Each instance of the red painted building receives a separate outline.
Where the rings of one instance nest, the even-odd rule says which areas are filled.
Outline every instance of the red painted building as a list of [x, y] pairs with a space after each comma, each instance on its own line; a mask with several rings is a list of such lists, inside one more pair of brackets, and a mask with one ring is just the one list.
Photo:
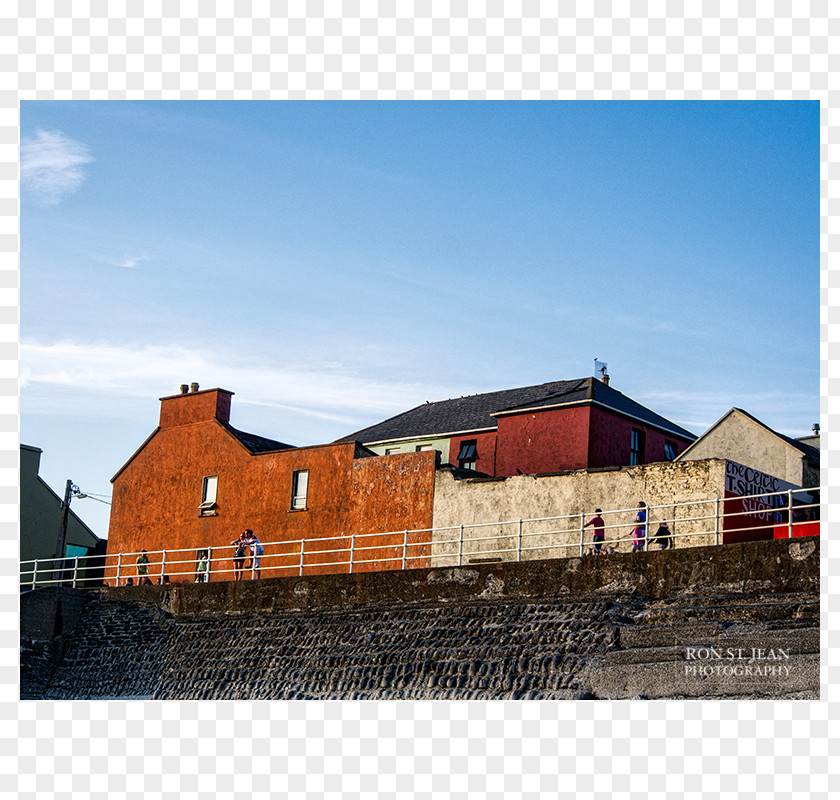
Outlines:
[[374, 450], [384, 452], [410, 452], [421, 447], [434, 446], [450, 464], [492, 476], [503, 477], [519, 474], [540, 474], [582, 469], [629, 466], [673, 459], [696, 439], [695, 435], [638, 403], [597, 378], [563, 381], [424, 404], [390, 419], [350, 435], [344, 441], [359, 441]]
[[[405, 533], [431, 527], [434, 488], [435, 452], [422, 452], [380, 457], [354, 441], [298, 448], [234, 429], [229, 423], [232, 392], [217, 388], [201, 392], [195, 383], [192, 390], [161, 399], [159, 426], [114, 477], [108, 548], [110, 554], [148, 551], [154, 583], [165, 572], [176, 582], [193, 579], [189, 576], [174, 577], [178, 572], [192, 572], [200, 551], [210, 549], [210, 580], [233, 580], [231, 541], [246, 529], [252, 529], [266, 547], [261, 566], [263, 577], [298, 574], [303, 563], [305, 573], [350, 571], [349, 560], [353, 553], [353, 571], [403, 567], [404, 544], [430, 539], [428, 533]], [[408, 567], [428, 567], [428, 548], [408, 547]], [[133, 556], [120, 564], [120, 583], [137, 572]], [[114, 585], [117, 557], [110, 557], [105, 581]], [[364, 535], [395, 531], [402, 533], [378, 536]]]

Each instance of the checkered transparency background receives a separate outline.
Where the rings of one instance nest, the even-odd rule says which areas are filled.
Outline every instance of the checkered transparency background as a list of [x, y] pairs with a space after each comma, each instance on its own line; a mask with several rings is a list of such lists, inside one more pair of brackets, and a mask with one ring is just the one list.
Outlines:
[[282, 2], [6, 0], [0, 7], [0, 201], [4, 210], [0, 235], [0, 450], [2, 621], [0, 755], [6, 790], [21, 797], [134, 795], [188, 798], [209, 795], [332, 797], [439, 795], [490, 797], [622, 792], [633, 797], [805, 792], [827, 797], [830, 742], [838, 731], [840, 670], [833, 655], [838, 600], [828, 593], [836, 547], [827, 535], [822, 542], [822, 699], [818, 702], [528, 702], [306, 703], [18, 702], [17, 483], [18, 272], [17, 181], [18, 101], [24, 99], [270, 99], [325, 98], [592, 99], [813, 99], [822, 104], [821, 231], [821, 416], [829, 450], [823, 458], [823, 486], [829, 486], [826, 535], [836, 523], [840, 461], [840, 401], [829, 396], [840, 380], [836, 348], [840, 347], [840, 279], [830, 257], [840, 248], [836, 170], [830, 166], [840, 144], [838, 93], [840, 22], [829, 19], [829, 2], [646, 2], [578, 2], [573, 17], [566, 2]]

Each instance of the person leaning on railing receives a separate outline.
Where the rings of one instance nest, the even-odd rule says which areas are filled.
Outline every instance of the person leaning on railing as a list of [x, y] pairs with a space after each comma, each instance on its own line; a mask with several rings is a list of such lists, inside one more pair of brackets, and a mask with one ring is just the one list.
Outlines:
[[263, 545], [251, 529], [246, 529], [242, 538], [243, 544], [250, 548], [252, 557], [252, 561], [251, 566], [257, 579], [261, 577], [260, 565], [264, 550]]
[[146, 550], [142, 550], [140, 555], [136, 558], [138, 585], [143, 584], [148, 581], [148, 574], [147, 576], [149, 561]]
[[241, 580], [246, 556], [246, 547], [243, 540], [245, 534], [243, 533], [236, 539], [229, 544], [236, 546], [235, 547], [233, 558], [235, 581]]
[[205, 550], [200, 552], [199, 559], [196, 568], [195, 582], [199, 583], [208, 582], [209, 578], [209, 561], [207, 551]]

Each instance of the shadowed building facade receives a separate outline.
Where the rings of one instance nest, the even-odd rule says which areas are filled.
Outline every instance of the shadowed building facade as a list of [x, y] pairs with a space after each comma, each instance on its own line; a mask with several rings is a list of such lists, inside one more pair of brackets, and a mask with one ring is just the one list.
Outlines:
[[[57, 552], [62, 512], [62, 499], [39, 475], [40, 461], [43, 451], [38, 447], [20, 444], [20, 558], [23, 563], [32, 560], [94, 555], [104, 552], [104, 543], [77, 515], [72, 509], [68, 509], [66, 530], [62, 552]], [[30, 563], [26, 569], [32, 568]]]

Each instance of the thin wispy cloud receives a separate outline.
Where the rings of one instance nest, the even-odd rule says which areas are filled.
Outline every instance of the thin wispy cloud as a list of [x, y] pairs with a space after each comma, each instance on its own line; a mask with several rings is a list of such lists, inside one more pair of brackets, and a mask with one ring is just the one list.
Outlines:
[[[50, 398], [64, 389], [91, 394], [149, 399], [176, 393], [181, 384], [198, 381], [203, 388], [221, 387], [236, 392], [238, 403], [271, 408], [335, 422], [353, 429], [366, 415], [391, 416], [432, 398], [442, 391], [439, 387], [372, 380], [338, 364], [320, 364], [316, 366], [287, 366], [269, 363], [245, 363], [233, 354], [213, 353], [177, 347], [143, 346], [120, 346], [102, 343], [86, 344], [63, 342], [49, 344], [33, 341], [22, 341], [20, 350], [21, 388], [42, 395], [28, 407], [33, 411], [49, 411]], [[78, 408], [79, 413], [97, 413], [95, 399], [91, 406]]]
[[38, 130], [33, 137], [22, 140], [20, 148], [20, 176], [22, 188], [29, 191], [34, 198], [45, 205], [56, 205], [67, 195], [78, 190], [86, 176], [84, 165], [92, 163], [94, 159], [88, 146], [68, 137], [60, 131]]
[[119, 260], [114, 265], [123, 268], [131, 269], [135, 268], [138, 264], [149, 260], [148, 256], [141, 255], [135, 256], [126, 254]]
[[151, 261], [151, 257], [146, 253], [135, 253], [125, 252], [120, 256], [98, 255], [91, 256], [98, 262], [112, 266], [127, 269], [134, 269], [141, 263]]
[[[31, 412], [51, 413], [67, 410], [61, 395], [69, 391], [91, 400], [76, 407], [77, 413], [96, 415], [102, 409], [96, 398], [108, 396], [108, 410], [119, 413], [112, 401], [114, 396], [146, 400], [177, 393], [179, 385], [197, 380], [203, 388], [221, 387], [236, 392], [237, 405], [265, 408], [342, 426], [344, 434], [375, 421], [404, 411], [428, 400], [435, 401], [452, 396], [451, 387], [417, 382], [392, 382], [370, 377], [340, 363], [294, 364], [290, 365], [255, 360], [247, 362], [237, 353], [162, 346], [122, 346], [103, 343], [80, 344], [66, 341], [47, 344], [25, 339], [20, 348], [20, 388], [28, 394], [27, 407]], [[741, 392], [725, 389], [705, 391], [654, 390], [637, 393], [634, 399], [699, 435], [735, 405], [757, 415], [763, 422], [790, 436], [802, 436], [810, 429], [811, 395], [805, 391]], [[760, 409], [782, 408], [802, 421], [798, 431], [774, 424], [774, 419], [764, 419]]]

